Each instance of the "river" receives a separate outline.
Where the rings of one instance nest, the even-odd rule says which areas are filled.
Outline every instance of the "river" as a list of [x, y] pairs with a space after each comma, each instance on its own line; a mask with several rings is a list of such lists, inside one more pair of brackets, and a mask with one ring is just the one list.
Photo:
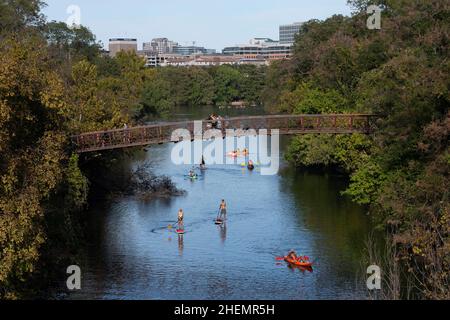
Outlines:
[[[173, 165], [170, 159], [173, 144], [152, 146], [146, 153], [142, 151], [128, 163], [131, 167], [148, 160], [156, 174], [170, 176], [178, 187], [187, 191], [186, 196], [142, 201], [133, 197], [120, 197], [92, 205], [89, 211], [89, 245], [80, 266], [82, 271], [82, 289], [66, 296], [70, 299], [173, 299], [177, 300], [208, 299], [257, 299], [356, 299], [365, 297], [364, 283], [360, 279], [365, 239], [373, 229], [364, 209], [340, 194], [346, 186], [346, 178], [337, 174], [297, 171], [282, 160], [279, 174], [272, 176], [263, 176], [258, 171], [250, 172], [239, 165], [213, 165], [194, 182], [184, 178], [190, 167]], [[289, 249], [295, 249], [303, 255], [309, 256], [314, 262], [313, 272], [292, 268], [275, 260], [276, 256], [285, 255]], [[224, 227], [217, 226], [213, 223], [221, 199], [226, 199], [228, 204], [228, 221]], [[179, 208], [184, 208], [186, 235], [180, 237], [169, 227], [177, 218]], [[198, 118], [199, 112], [186, 110], [178, 113], [177, 119]], [[282, 137], [281, 154], [285, 152], [290, 138]], [[234, 116], [246, 111], [232, 111]]]

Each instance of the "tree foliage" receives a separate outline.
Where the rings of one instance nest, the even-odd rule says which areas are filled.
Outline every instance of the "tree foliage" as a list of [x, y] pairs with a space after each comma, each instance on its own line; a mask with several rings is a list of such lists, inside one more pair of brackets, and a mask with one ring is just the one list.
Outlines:
[[74, 230], [78, 220], [77, 215], [87, 202], [88, 182], [79, 168], [78, 158], [70, 153], [69, 138], [71, 134], [87, 130], [111, 128], [121, 126], [128, 120], [131, 106], [138, 104], [140, 92], [131, 85], [143, 77], [142, 68], [135, 74], [138, 58], [126, 57], [119, 61], [120, 75], [124, 80], [99, 76], [95, 62], [100, 59], [98, 47], [92, 34], [85, 27], [75, 31], [67, 29], [61, 24], [46, 25], [39, 9], [44, 5], [39, 1], [1, 1], [0, 6], [0, 184], [0, 298], [21, 298], [35, 295], [34, 287], [28, 284], [33, 282], [34, 276], [45, 273], [43, 266], [52, 265], [50, 251], [60, 252], [68, 249], [69, 243], [75, 241], [79, 232]]
[[2, 0], [0, 3], [0, 38], [9, 33], [18, 33], [27, 29], [27, 33], [33, 30], [28, 28], [41, 27], [45, 22], [45, 20], [41, 10], [44, 6], [44, 2], [40, 0]]
[[[187, 106], [226, 105], [236, 101], [244, 101], [250, 104], [260, 105], [262, 101], [261, 95], [265, 84], [265, 68], [247, 65], [241, 66], [232, 66], [225, 65], [205, 68], [197, 67], [182, 68], [172, 67], [160, 68], [150, 71], [151, 77], [147, 79], [144, 85], [143, 98], [140, 105], [143, 107], [141, 116], [147, 113], [157, 113], [161, 110], [161, 114], [165, 115], [175, 106]], [[152, 99], [161, 99], [159, 103], [155, 101], [149, 104]]]
[[49, 69], [44, 43], [28, 39], [20, 43], [10, 38], [0, 43], [0, 181], [0, 265], [0, 295], [12, 298], [16, 297], [15, 289], [28, 279], [29, 274], [33, 273], [40, 256], [40, 248], [46, 239], [43, 222], [45, 212], [43, 204], [62, 180], [64, 168], [60, 165], [65, 158], [64, 147], [67, 139], [60, 129], [61, 119], [56, 111], [64, 105], [62, 82], [54, 72]]
[[[296, 42], [294, 58], [285, 69], [290, 71], [288, 80], [285, 75], [278, 75], [278, 83], [282, 84], [277, 93], [272, 94], [277, 100], [271, 104], [278, 105], [281, 111], [296, 113], [311, 112], [370, 112], [380, 115], [376, 132], [370, 139], [363, 142], [337, 136], [301, 137], [294, 139], [287, 158], [299, 166], [340, 166], [351, 174], [351, 183], [346, 193], [359, 203], [370, 205], [374, 219], [390, 233], [402, 270], [414, 277], [413, 285], [420, 298], [449, 299], [449, 269], [450, 244], [448, 236], [449, 170], [448, 156], [449, 102], [449, 73], [448, 50], [449, 8], [446, 1], [390, 1], [351, 0], [354, 12], [352, 17], [335, 16], [323, 21], [310, 21], [303, 26]], [[382, 11], [382, 30], [369, 30], [366, 26], [367, 17], [366, 8], [373, 4], [381, 5]], [[277, 70], [269, 70], [267, 74], [276, 74]]]

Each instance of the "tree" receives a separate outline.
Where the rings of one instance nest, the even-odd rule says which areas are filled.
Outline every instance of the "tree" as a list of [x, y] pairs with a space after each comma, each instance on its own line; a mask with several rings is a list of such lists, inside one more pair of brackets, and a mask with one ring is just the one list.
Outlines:
[[0, 249], [0, 297], [18, 298], [16, 289], [21, 288], [34, 271], [39, 260], [41, 247], [46, 239], [43, 222], [44, 212], [43, 202], [47, 199], [62, 179], [63, 172], [62, 163], [65, 158], [64, 149], [66, 141], [65, 135], [60, 132], [62, 119], [58, 114], [57, 110], [64, 105], [64, 86], [58, 76], [49, 68], [48, 57], [43, 43], [34, 39], [27, 39], [19, 41], [15, 39], [6, 39], [0, 43], [0, 176], [2, 182], [0, 186]]
[[[345, 112], [355, 110], [380, 114], [375, 134], [369, 139], [361, 139], [357, 136], [348, 137], [336, 136], [300, 137], [293, 139], [287, 158], [298, 166], [339, 166], [351, 175], [351, 183], [346, 193], [359, 203], [370, 206], [370, 212], [380, 228], [389, 232], [388, 241], [397, 249], [392, 259], [399, 263], [401, 272], [410, 275], [418, 298], [448, 299], [450, 276], [448, 222], [449, 125], [448, 116], [449, 94], [448, 35], [450, 11], [445, 1], [377, 1], [355, 0], [350, 2], [356, 10], [351, 18], [336, 16], [324, 21], [310, 21], [304, 25], [296, 41], [294, 57], [288, 70], [294, 70], [289, 79], [280, 74], [274, 81], [282, 84], [273, 95], [277, 98], [276, 104], [285, 112]], [[366, 26], [367, 14], [365, 10], [371, 4], [381, 5], [383, 10], [383, 28], [379, 31], [369, 31]], [[402, 294], [406, 298], [410, 288], [402, 287]], [[341, 106], [334, 110], [331, 106]]]
[[49, 49], [52, 54], [54, 59], [58, 59], [60, 63], [67, 63], [71, 64], [73, 60], [77, 61], [85, 59], [93, 63], [100, 53], [100, 44], [96, 42], [96, 38], [88, 28], [81, 26], [78, 28], [69, 28], [66, 23], [53, 21], [46, 24], [44, 37], [45, 36], [49, 45]]
[[190, 68], [188, 74], [188, 80], [189, 78], [188, 87], [188, 91], [187, 104], [197, 106], [208, 105], [212, 104], [214, 96], [214, 83], [212, 78], [207, 71], [202, 68]]
[[284, 92], [281, 98], [281, 104], [280, 108], [284, 111], [296, 114], [303, 114], [340, 113], [350, 111], [347, 100], [336, 90], [322, 90], [315, 88], [309, 83], [303, 83], [298, 86], [298, 88], [292, 92]]
[[225, 65], [216, 69], [214, 75], [214, 79], [216, 90], [215, 100], [216, 104], [227, 104], [231, 102], [240, 100], [242, 98], [240, 95], [240, 88], [241, 76], [239, 70], [236, 69], [230, 66]]
[[148, 114], [167, 116], [169, 115], [172, 108], [174, 107], [175, 103], [172, 97], [170, 83], [163, 79], [156, 76], [156, 74], [154, 76], [146, 80], [142, 96], [142, 103], [141, 101], [143, 107], [141, 116]]
[[41, 12], [41, 10], [45, 5], [43, 1], [37, 0], [2, 0], [0, 3], [0, 40], [7, 33], [19, 33], [22, 29], [41, 27], [44, 23], [44, 17]]

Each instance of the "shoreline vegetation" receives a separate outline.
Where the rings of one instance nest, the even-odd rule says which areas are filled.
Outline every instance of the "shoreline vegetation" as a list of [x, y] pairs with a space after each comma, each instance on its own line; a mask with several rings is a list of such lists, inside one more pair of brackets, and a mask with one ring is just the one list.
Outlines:
[[[86, 208], [99, 192], [111, 192], [111, 186], [103, 180], [123, 155], [116, 151], [78, 156], [70, 152], [69, 137], [77, 133], [115, 128], [144, 122], [147, 117], [168, 117], [175, 106], [262, 104], [269, 112], [290, 114], [364, 112], [382, 114], [377, 131], [372, 136], [354, 135], [308, 135], [294, 138], [286, 158], [298, 168], [321, 168], [338, 167], [350, 176], [350, 186], [344, 193], [360, 204], [368, 206], [372, 219], [387, 233], [389, 277], [383, 299], [449, 299], [450, 259], [449, 173], [450, 159], [448, 142], [450, 133], [448, 38], [450, 15], [446, 0], [429, 1], [385, 0], [381, 1], [349, 0], [354, 11], [351, 17], [336, 15], [323, 21], [312, 20], [304, 24], [297, 38], [293, 59], [275, 62], [268, 67], [239, 66], [146, 69], [142, 59], [131, 53], [120, 53], [115, 59], [103, 56], [95, 36], [86, 28], [70, 29], [63, 23], [47, 21], [40, 11], [45, 4], [39, 0], [22, 1], [9, 0], [0, 5], [0, 191], [0, 299], [19, 299], [34, 298], [47, 287], [52, 274], [61, 272], [57, 267], [73, 260], [82, 244]], [[184, 195], [168, 178], [153, 176], [145, 164], [135, 172], [125, 171], [131, 185], [124, 192], [136, 195]], [[381, 30], [368, 30], [366, 9], [369, 4], [379, 4], [383, 9]], [[370, 262], [379, 261], [368, 247]]]
[[[355, 9], [352, 17], [334, 16], [323, 21], [310, 21], [303, 25], [297, 40], [293, 59], [282, 63], [275, 69], [270, 69], [268, 87], [272, 94], [271, 111], [299, 114], [304, 113], [327, 113], [368, 112], [382, 115], [372, 136], [352, 135], [308, 135], [296, 137], [290, 147], [286, 158], [296, 167], [339, 167], [350, 176], [350, 186], [343, 192], [359, 204], [368, 206], [370, 214], [378, 229], [387, 234], [387, 246], [383, 254], [375, 254], [372, 245], [367, 246], [370, 264], [378, 264], [386, 271], [383, 284], [384, 291], [378, 296], [384, 299], [450, 299], [450, 259], [450, 203], [449, 199], [450, 179], [449, 135], [450, 131], [448, 37], [450, 10], [445, 1], [375, 1], [353, 0], [348, 2]], [[370, 3], [382, 7], [382, 30], [370, 30], [365, 26], [367, 19], [366, 8]], [[384, 254], [389, 258], [380, 259]]]
[[114, 194], [118, 194], [124, 196], [133, 196], [138, 198], [143, 201], [148, 201], [157, 198], [168, 198], [182, 196], [186, 195], [186, 191], [178, 189], [177, 187], [169, 177], [165, 176], [157, 176], [152, 171], [150, 163], [147, 162], [140, 165], [132, 171], [129, 177], [127, 177], [125, 181], [121, 183], [121, 186], [125, 186], [125, 188], [119, 188], [122, 190], [115, 192], [111, 190]]

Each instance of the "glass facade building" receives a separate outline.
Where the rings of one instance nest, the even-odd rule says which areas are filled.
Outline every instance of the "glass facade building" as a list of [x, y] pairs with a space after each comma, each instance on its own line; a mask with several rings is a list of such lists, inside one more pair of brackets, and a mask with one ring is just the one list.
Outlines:
[[303, 23], [293, 23], [295, 24], [281, 25], [279, 31], [280, 43], [283, 44], [294, 44], [296, 35], [300, 32], [300, 29]]
[[197, 54], [205, 54], [207, 53], [207, 49], [203, 48], [205, 47], [191, 46], [175, 46], [173, 49], [173, 53], [186, 56]]

